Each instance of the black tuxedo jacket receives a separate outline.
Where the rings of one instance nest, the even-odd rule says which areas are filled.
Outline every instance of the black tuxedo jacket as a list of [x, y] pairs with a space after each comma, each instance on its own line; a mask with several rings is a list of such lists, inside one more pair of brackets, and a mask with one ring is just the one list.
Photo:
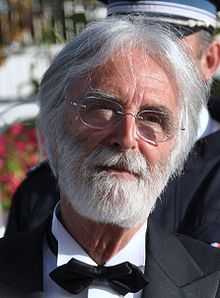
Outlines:
[[[201, 242], [187, 237], [179, 235], [175, 236], [163, 231], [160, 227], [151, 222], [149, 222], [146, 240], [146, 264], [145, 271], [148, 281], [148, 285], [144, 288], [142, 298], [220, 298], [220, 251]], [[45, 223], [31, 232], [19, 234], [16, 237], [0, 239], [0, 283], [7, 289], [14, 290], [13, 293], [18, 292], [21, 296], [30, 293], [42, 293], [33, 297], [43, 297], [43, 244], [46, 234], [48, 223]], [[0, 297], [8, 297], [0, 294]]]

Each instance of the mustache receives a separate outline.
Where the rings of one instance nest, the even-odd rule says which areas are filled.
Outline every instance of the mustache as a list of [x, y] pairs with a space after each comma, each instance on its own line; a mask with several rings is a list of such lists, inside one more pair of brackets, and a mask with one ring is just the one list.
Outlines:
[[128, 150], [125, 152], [118, 152], [116, 149], [104, 147], [102, 146], [93, 151], [84, 161], [83, 166], [84, 169], [89, 168], [87, 169], [93, 170], [95, 169], [99, 171], [105, 170], [111, 168], [118, 170], [126, 171], [131, 173], [140, 178], [145, 179], [148, 175], [150, 170], [150, 166], [142, 154], [138, 152], [132, 150]]

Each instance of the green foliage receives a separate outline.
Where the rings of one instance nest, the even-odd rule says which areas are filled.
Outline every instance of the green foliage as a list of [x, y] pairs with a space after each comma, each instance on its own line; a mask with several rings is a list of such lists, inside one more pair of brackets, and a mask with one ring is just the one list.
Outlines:
[[44, 27], [42, 30], [41, 38], [39, 42], [41, 43], [39, 44], [43, 44], [50, 45], [56, 43], [63, 43], [64, 41], [64, 40], [61, 35], [56, 32], [53, 28], [48, 25], [49, 26]]

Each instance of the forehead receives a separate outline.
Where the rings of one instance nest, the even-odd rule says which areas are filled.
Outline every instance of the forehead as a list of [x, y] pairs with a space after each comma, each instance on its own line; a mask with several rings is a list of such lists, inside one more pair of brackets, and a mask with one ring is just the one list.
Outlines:
[[167, 68], [155, 59], [138, 49], [133, 49], [122, 55], [116, 54], [110, 59], [108, 60], [106, 64], [96, 69], [96, 70], [91, 77], [91, 86], [92, 88], [101, 90], [116, 96], [124, 105], [136, 104], [141, 106], [147, 104], [167, 104], [176, 105], [177, 94], [177, 90], [175, 82], [170, 72]]

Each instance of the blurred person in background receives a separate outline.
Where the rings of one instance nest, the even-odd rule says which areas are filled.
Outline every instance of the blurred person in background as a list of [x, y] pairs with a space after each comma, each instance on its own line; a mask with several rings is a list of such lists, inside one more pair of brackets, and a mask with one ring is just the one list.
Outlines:
[[[169, 231], [181, 232], [210, 243], [220, 242], [220, 200], [219, 196], [220, 190], [220, 134], [219, 130], [220, 108], [218, 100], [211, 98], [209, 102], [209, 110], [204, 106], [198, 115], [200, 122], [197, 134], [197, 140], [192, 150], [182, 174], [178, 177], [173, 177], [162, 195], [162, 199], [158, 201], [152, 217]], [[214, 32], [217, 26], [217, 13], [220, 8], [219, 1], [199, 0], [189, 1], [185, 0], [143, 1], [110, 1], [104, 1], [107, 5], [108, 15], [114, 15], [120, 18], [127, 14], [142, 14], [146, 19], [163, 22], [173, 32], [187, 45], [205, 80], [211, 84], [214, 75], [220, 64], [220, 42], [214, 39]], [[28, 230], [40, 223], [48, 214], [59, 199], [56, 180], [51, 171], [48, 163], [44, 162], [30, 173], [18, 189], [12, 201], [12, 207], [5, 235], [13, 234], [14, 232]], [[191, 101], [195, 100], [192, 95]]]

